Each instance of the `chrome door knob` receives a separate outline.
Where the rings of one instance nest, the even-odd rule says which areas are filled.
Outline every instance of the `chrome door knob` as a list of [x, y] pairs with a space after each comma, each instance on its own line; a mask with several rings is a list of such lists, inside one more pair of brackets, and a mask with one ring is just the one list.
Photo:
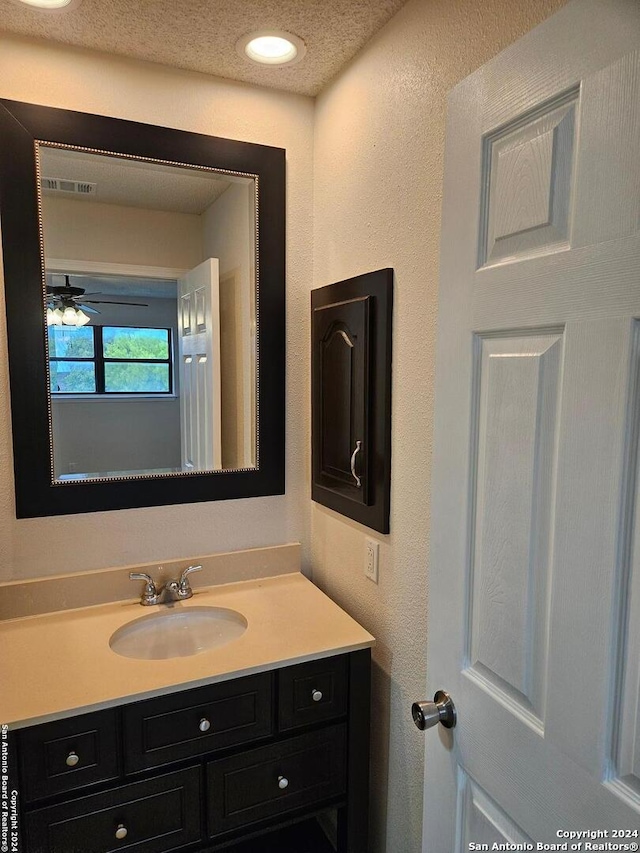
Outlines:
[[199, 729], [202, 733], [206, 732], [210, 729], [211, 725], [210, 721], [206, 718], [202, 718], [199, 723]]
[[121, 840], [125, 839], [128, 834], [126, 827], [121, 823], [117, 828], [115, 834], [116, 839]]
[[312, 692], [312, 698], [314, 702], [318, 702], [322, 700], [323, 696], [322, 692], [320, 690], [314, 689]]
[[456, 710], [453, 702], [448, 694], [443, 691], [437, 691], [432, 702], [425, 701], [413, 703], [411, 711], [413, 719], [415, 724], [421, 731], [432, 727], [439, 723], [446, 728], [450, 729], [456, 726]]
[[288, 779], [287, 778], [283, 776], [279, 776], [278, 779], [278, 787], [282, 790], [286, 789], [288, 787], [289, 783]]
[[73, 751], [69, 753], [66, 759], [66, 765], [70, 767], [75, 767], [79, 762], [79, 756]]

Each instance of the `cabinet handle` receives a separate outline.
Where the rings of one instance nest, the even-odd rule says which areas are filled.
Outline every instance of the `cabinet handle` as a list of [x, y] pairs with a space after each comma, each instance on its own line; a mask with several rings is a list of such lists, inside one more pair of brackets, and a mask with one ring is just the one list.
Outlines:
[[314, 689], [312, 692], [312, 698], [314, 702], [319, 702], [322, 700], [323, 696], [322, 692], [320, 690]]
[[80, 760], [78, 755], [72, 750], [66, 758], [66, 765], [70, 767], [74, 767], [78, 764]]
[[211, 725], [210, 721], [206, 718], [202, 718], [199, 723], [199, 730], [202, 732], [206, 732], [210, 729]]
[[288, 779], [281, 775], [279, 776], [278, 777], [278, 787], [282, 790], [286, 789], [288, 787], [289, 783]]
[[126, 828], [123, 824], [119, 824], [117, 828], [115, 834], [116, 839], [121, 840], [125, 839], [129, 833]]
[[357, 456], [361, 449], [361, 441], [356, 441], [356, 446], [351, 457], [351, 472], [356, 482], [356, 487], [361, 489], [361, 481], [360, 477], [356, 474], [355, 465]]

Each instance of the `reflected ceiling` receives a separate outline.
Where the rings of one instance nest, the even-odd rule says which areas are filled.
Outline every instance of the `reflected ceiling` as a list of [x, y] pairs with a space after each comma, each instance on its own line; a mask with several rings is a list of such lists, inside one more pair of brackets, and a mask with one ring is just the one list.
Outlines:
[[71, 197], [75, 201], [88, 201], [142, 208], [200, 215], [230, 186], [230, 182], [214, 171], [181, 169], [129, 159], [105, 156], [45, 146], [40, 146], [42, 178], [74, 181], [95, 184], [95, 194], [84, 196], [80, 194], [70, 195], [43, 189], [44, 196]]

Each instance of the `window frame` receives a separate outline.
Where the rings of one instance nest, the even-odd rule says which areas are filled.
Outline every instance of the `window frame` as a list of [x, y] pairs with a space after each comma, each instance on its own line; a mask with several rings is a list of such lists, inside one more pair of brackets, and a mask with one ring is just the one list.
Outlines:
[[[67, 392], [50, 390], [51, 396], [60, 399], [79, 397], [90, 399], [98, 397], [132, 397], [136, 398], [153, 397], [175, 397], [173, 337], [173, 331], [171, 327], [157, 326], [152, 327], [117, 325], [93, 325], [84, 327], [93, 330], [94, 357], [65, 356], [48, 356], [49, 365], [54, 362], [71, 362], [90, 363], [94, 364], [95, 391], [73, 391]], [[131, 329], [148, 329], [167, 332], [168, 357], [164, 359], [151, 359], [111, 358], [104, 355], [103, 329]], [[168, 368], [168, 391], [106, 391], [105, 376], [105, 365], [111, 363], [140, 364], [166, 364]]]

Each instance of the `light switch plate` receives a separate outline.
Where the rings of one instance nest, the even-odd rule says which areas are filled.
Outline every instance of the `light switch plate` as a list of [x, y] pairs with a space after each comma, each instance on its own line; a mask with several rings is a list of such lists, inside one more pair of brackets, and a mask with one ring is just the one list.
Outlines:
[[365, 552], [364, 575], [377, 584], [378, 582], [379, 554], [379, 542], [368, 538], [365, 541]]

